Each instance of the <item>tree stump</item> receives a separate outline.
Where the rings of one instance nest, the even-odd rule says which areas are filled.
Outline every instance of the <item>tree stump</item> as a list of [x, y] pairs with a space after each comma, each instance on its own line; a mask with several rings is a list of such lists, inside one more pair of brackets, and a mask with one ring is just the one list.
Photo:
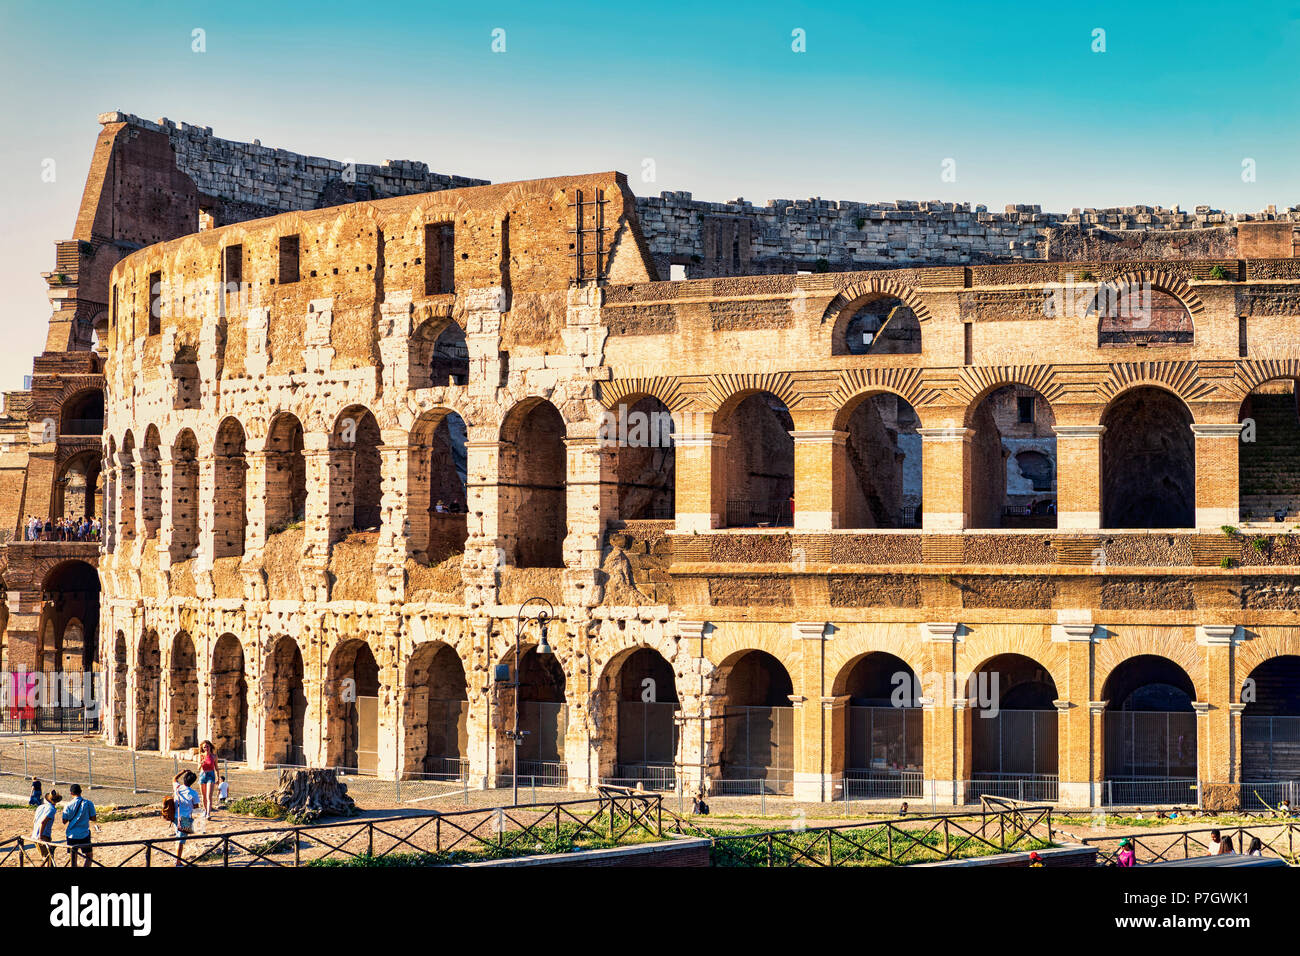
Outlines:
[[274, 803], [296, 818], [308, 823], [323, 817], [356, 815], [357, 809], [354, 801], [348, 794], [346, 785], [338, 780], [336, 772], [331, 769], [287, 769], [281, 771], [279, 785], [267, 794], [267, 799]]

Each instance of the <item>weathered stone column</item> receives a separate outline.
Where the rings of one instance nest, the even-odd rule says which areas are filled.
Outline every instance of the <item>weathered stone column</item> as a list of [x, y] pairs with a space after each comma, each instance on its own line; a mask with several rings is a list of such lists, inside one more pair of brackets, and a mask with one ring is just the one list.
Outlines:
[[1239, 496], [1239, 454], [1242, 423], [1192, 423], [1191, 428], [1195, 438], [1195, 518], [1197, 530], [1218, 532], [1224, 525], [1236, 525], [1240, 517]]
[[726, 489], [725, 485], [726, 449], [730, 436], [725, 434], [680, 432], [674, 436], [675, 456], [675, 490], [676, 530], [680, 532], [701, 531], [724, 527], [726, 522]]
[[720, 728], [723, 701], [713, 695], [712, 680], [715, 665], [705, 656], [710, 626], [704, 621], [679, 621], [678, 632], [685, 649], [680, 653], [683, 658], [677, 689], [679, 704], [678, 766], [677, 775], [680, 787], [687, 792], [697, 792], [717, 775], [720, 752], [711, 746], [715, 725]]
[[401, 734], [403, 710], [403, 660], [400, 641], [401, 619], [397, 613], [385, 613], [380, 620], [380, 641], [374, 652], [378, 669], [377, 764], [376, 773], [382, 779], [398, 779], [402, 739]]
[[258, 442], [259, 447], [253, 448], [251, 442], [245, 453], [247, 468], [245, 475], [246, 521], [244, 548], [246, 556], [252, 553], [262, 551], [265, 547], [268, 534], [268, 501], [270, 490], [268, 486], [268, 470], [270, 466], [270, 455], [264, 450], [264, 439]]
[[466, 443], [467, 467], [467, 537], [462, 565], [462, 577], [465, 583], [465, 602], [471, 606], [496, 604], [498, 583], [498, 568], [507, 562], [507, 533], [503, 527], [513, 531], [513, 516], [500, 514], [498, 481], [501, 446], [493, 428], [469, 426], [470, 436]]
[[971, 474], [971, 440], [974, 433], [972, 429], [958, 426], [921, 427], [917, 430], [922, 439], [922, 521], [924, 531], [958, 531], [968, 526], [970, 516]]
[[184, 560], [184, 535], [177, 533], [176, 522], [177, 502], [176, 497], [177, 489], [178, 467], [183, 478], [184, 466], [176, 461], [172, 448], [160, 447], [157, 453], [157, 459], [161, 492], [160, 501], [160, 522], [158, 530], [157, 556], [160, 569], [167, 571], [171, 564]]
[[919, 624], [920, 638], [924, 645], [929, 675], [917, 675], [927, 693], [919, 701], [924, 711], [925, 733], [924, 776], [924, 800], [937, 805], [959, 805], [965, 796], [960, 791], [960, 782], [965, 777], [968, 730], [966, 693], [957, 694], [954, 686], [956, 669], [956, 649], [960, 625], [954, 622], [928, 622]]
[[603, 599], [603, 588], [598, 582], [604, 532], [607, 522], [617, 517], [616, 447], [608, 446], [594, 435], [566, 438], [566, 500], [567, 534], [564, 540], [564, 601], [573, 607], [594, 607]]
[[793, 793], [797, 802], [821, 802], [833, 797], [834, 787], [829, 763], [828, 730], [828, 715], [823, 707], [824, 688], [823, 677], [827, 621], [815, 622], [796, 622], [791, 625], [793, 640], [804, 642], [800, 669], [793, 676], [794, 692], [791, 696], [794, 712]]
[[840, 527], [845, 505], [846, 480], [848, 464], [846, 445], [848, 432], [830, 429], [824, 430], [794, 431], [790, 433], [794, 439], [794, 527], [798, 530], [827, 530]]
[[[407, 432], [400, 429], [389, 429], [382, 432], [383, 445], [379, 449], [381, 460], [381, 519], [375, 561], [380, 600], [401, 601], [405, 595], [405, 564], [410, 538], [410, 516], [413, 509], [408, 484], [412, 453]], [[427, 522], [427, 512], [423, 516]]]
[[1088, 717], [1091, 743], [1090, 758], [1090, 775], [1094, 796], [1093, 807], [1104, 806], [1109, 796], [1106, 788], [1105, 719], [1106, 711], [1109, 701], [1088, 701]]
[[114, 510], [115, 542], [114, 551], [117, 545], [125, 545], [134, 540], [136, 533], [136, 501], [137, 487], [134, 455], [129, 451], [119, 451], [115, 456], [118, 467], [118, 480], [115, 486], [116, 505]]
[[1059, 799], [1062, 805], [1074, 807], [1096, 806], [1100, 795], [1095, 785], [1092, 755], [1094, 744], [1090, 706], [1092, 691], [1092, 650], [1097, 631], [1089, 613], [1060, 612], [1058, 624], [1052, 626], [1052, 640], [1066, 644], [1066, 687], [1057, 689], [1063, 695], [1053, 702], [1058, 712], [1058, 759]]
[[1053, 428], [1057, 438], [1058, 529], [1097, 529], [1101, 527], [1101, 443], [1105, 427], [1100, 425], [1058, 425]]
[[1230, 624], [1203, 624], [1196, 627], [1196, 639], [1202, 650], [1204, 681], [1207, 691], [1207, 700], [1197, 702], [1198, 718], [1197, 752], [1201, 786], [1238, 783], [1240, 779], [1239, 739], [1234, 736], [1234, 724], [1231, 706], [1235, 701], [1233, 673], [1235, 647], [1241, 638], [1240, 627]]

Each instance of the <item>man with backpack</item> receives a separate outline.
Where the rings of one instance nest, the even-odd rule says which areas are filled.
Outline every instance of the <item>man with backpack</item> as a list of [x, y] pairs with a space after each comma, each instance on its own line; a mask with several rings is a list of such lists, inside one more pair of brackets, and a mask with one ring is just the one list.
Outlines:
[[76, 867], [79, 854], [84, 856], [84, 867], [92, 867], [92, 854], [90, 825], [97, 819], [94, 804], [81, 795], [80, 784], [74, 783], [69, 786], [69, 791], [73, 798], [65, 807], [62, 814], [62, 820], [66, 825], [65, 841], [70, 850], [70, 866]]
[[174, 835], [178, 838], [175, 867], [183, 866], [183, 852], [186, 838], [193, 833], [193, 814], [200, 805], [200, 797], [191, 787], [198, 778], [192, 770], [186, 770], [177, 774], [174, 779], [172, 796], [164, 801], [162, 814], [165, 819], [173, 823]]

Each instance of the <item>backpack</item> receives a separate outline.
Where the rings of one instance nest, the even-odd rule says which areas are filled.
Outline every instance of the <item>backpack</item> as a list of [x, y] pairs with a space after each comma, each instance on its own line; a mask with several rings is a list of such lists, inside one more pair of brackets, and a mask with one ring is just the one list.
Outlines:
[[176, 819], [176, 803], [173, 796], [167, 796], [162, 803], [161, 815], [163, 819], [169, 822], [174, 823]]

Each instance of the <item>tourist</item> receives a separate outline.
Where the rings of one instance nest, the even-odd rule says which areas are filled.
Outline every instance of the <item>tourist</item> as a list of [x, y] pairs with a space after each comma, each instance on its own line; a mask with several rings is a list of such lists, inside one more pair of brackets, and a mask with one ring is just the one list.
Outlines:
[[1217, 829], [1213, 829], [1210, 834], [1208, 848], [1208, 855], [1219, 855], [1225, 852], [1223, 843], [1220, 836], [1220, 831]]
[[1117, 865], [1120, 867], [1136, 867], [1136, 856], [1134, 847], [1132, 841], [1128, 838], [1122, 838], [1119, 844], [1119, 849], [1117, 855]]
[[1236, 853], [1232, 839], [1230, 836], [1224, 836], [1221, 842], [1220, 854], [1225, 854], [1229, 855]]
[[81, 786], [74, 782], [68, 789], [73, 799], [64, 807], [61, 820], [66, 824], [65, 841], [70, 853], [70, 866], [76, 867], [78, 855], [84, 856], [84, 867], [88, 868], [92, 866], [92, 845], [90, 823], [97, 820], [96, 811], [93, 803], [81, 795]]
[[441, 514], [447, 513], [447, 508], [445, 504], [442, 500], [438, 500], [436, 504], [435, 509], [436, 513]]
[[183, 853], [186, 838], [193, 833], [193, 813], [200, 805], [200, 798], [192, 787], [197, 778], [193, 771], [186, 770], [177, 774], [173, 782], [173, 796], [175, 813], [174, 826], [174, 834], [178, 839], [175, 866], [183, 866]]
[[900, 808], [899, 816], [907, 816], [909, 809], [909, 805], [907, 801], [903, 801]]
[[57, 804], [61, 799], [61, 795], [54, 789], [44, 796], [39, 804], [34, 816], [32, 839], [38, 843], [42, 860], [41, 866], [54, 867], [53, 827], [57, 813]]
[[218, 791], [219, 801], [220, 808], [224, 809], [229, 799], [229, 788], [228, 781], [225, 775], [221, 775]]
[[1029, 865], [1031, 868], [1038, 867], [1044, 867], [1044, 864], [1040, 855], [1036, 852], [1031, 851], [1029, 855]]
[[1289, 803], [1285, 798], [1279, 802], [1277, 813], [1283, 817], [1288, 817], [1291, 815], [1291, 811]]
[[1252, 838], [1246, 855], [1258, 857], [1263, 857], [1263, 845], [1261, 839], [1256, 836]]
[[43, 800], [42, 793], [42, 782], [38, 779], [33, 779], [32, 791], [29, 797], [29, 806], [40, 806]]
[[201, 792], [204, 818], [210, 820], [213, 803], [213, 795], [217, 778], [218, 764], [214, 746], [210, 740], [204, 740], [199, 748], [200, 758], [199, 767], [200, 773], [198, 778]]

